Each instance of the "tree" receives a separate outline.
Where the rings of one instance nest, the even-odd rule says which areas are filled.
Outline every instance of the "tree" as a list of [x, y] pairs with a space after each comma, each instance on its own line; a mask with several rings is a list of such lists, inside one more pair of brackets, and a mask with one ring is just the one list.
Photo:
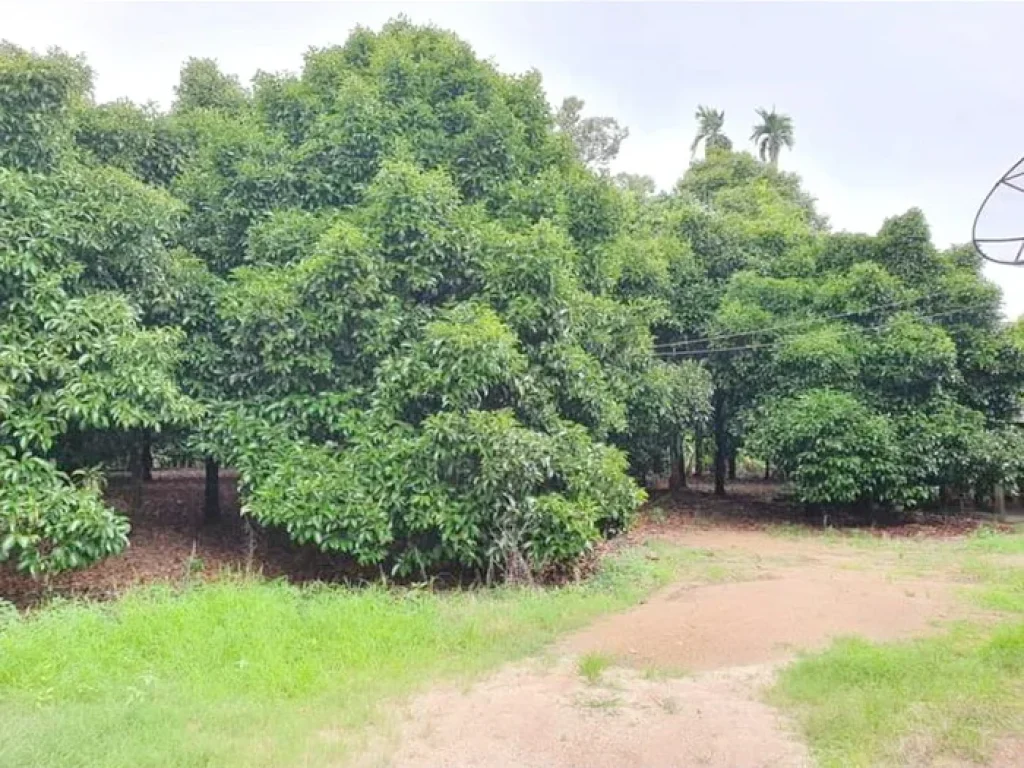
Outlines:
[[641, 198], [646, 198], [654, 195], [658, 189], [655, 180], [647, 175], [624, 173], [618, 173], [613, 178], [615, 184], [621, 189]]
[[605, 172], [626, 132], [608, 119], [583, 118], [578, 98], [553, 115], [536, 72], [505, 76], [453, 34], [397, 18], [377, 32], [358, 28], [343, 45], [309, 50], [300, 73], [257, 76], [251, 94], [210, 60], [187, 61], [171, 112], [124, 103], [93, 105], [84, 63], [57, 52], [43, 58], [4, 46], [0, 58], [0, 554], [37, 573], [82, 565], [125, 546], [126, 520], [103, 504], [97, 465], [131, 455], [168, 430], [206, 461], [208, 512], [216, 512], [218, 468], [238, 468], [244, 514], [302, 541], [405, 576], [453, 568], [485, 578], [526, 579], [569, 566], [604, 536], [628, 526], [650, 473], [679, 473], [689, 433], [714, 436], [716, 493], [724, 493], [738, 450], [772, 461], [807, 504], [894, 508], [933, 503], [948, 493], [988, 495], [996, 482], [1013, 488], [1024, 477], [1019, 438], [1005, 423], [1019, 410], [1024, 361], [1020, 330], [1000, 327], [998, 292], [963, 248], [938, 251], [919, 210], [888, 219], [876, 236], [832, 234], [798, 177], [728, 146], [722, 112], [701, 106], [697, 140], [707, 149], [670, 193], [655, 194], [649, 178]]
[[[643, 495], [634, 480], [670, 455], [679, 430], [706, 404], [707, 378], [700, 370], [665, 370], [651, 356], [651, 327], [660, 313], [647, 303], [616, 297], [607, 256], [624, 223], [629, 200], [609, 179], [587, 170], [553, 125], [537, 78], [501, 76], [452, 34], [397, 20], [376, 33], [360, 30], [343, 46], [311, 51], [299, 75], [257, 78], [252, 110], [180, 109], [174, 121], [196, 146], [171, 187], [187, 206], [180, 242], [200, 263], [180, 262], [191, 315], [186, 388], [207, 403], [211, 416], [194, 435], [196, 450], [240, 471], [245, 510], [258, 522], [285, 528], [294, 538], [408, 575], [447, 565], [511, 579], [564, 565], [588, 549], [598, 536], [624, 527]], [[622, 138], [594, 143], [597, 161]]]
[[610, 117], [582, 117], [584, 101], [574, 96], [565, 98], [555, 116], [555, 123], [559, 130], [570, 138], [579, 158], [585, 164], [602, 170], [618, 155], [622, 143], [629, 135], [629, 129], [619, 125], [618, 121]]
[[141, 431], [191, 423], [198, 414], [195, 404], [182, 394], [175, 379], [182, 335], [178, 329], [143, 325], [146, 297], [161, 293], [168, 256], [165, 245], [179, 208], [166, 193], [147, 187], [119, 170], [83, 164], [75, 151], [67, 115], [87, 99], [90, 80], [84, 65], [56, 51], [42, 57], [6, 45], [0, 52], [0, 112], [6, 139], [0, 155], [0, 378], [0, 560], [15, 559], [19, 568], [38, 575], [79, 567], [121, 550], [126, 545], [127, 521], [102, 501], [102, 475], [95, 465], [96, 446], [133, 441]]
[[874, 413], [853, 395], [828, 389], [810, 389], [792, 398], [773, 402], [760, 412], [751, 439], [752, 447], [767, 458], [793, 481], [800, 500], [810, 504], [851, 504], [864, 506], [872, 502], [898, 499], [904, 478], [895, 429], [892, 423], [882, 415]]
[[676, 187], [674, 198], [658, 204], [668, 215], [658, 226], [670, 228], [688, 246], [693, 258], [692, 265], [679, 272], [672, 305], [675, 324], [660, 327], [659, 341], [670, 346], [669, 350], [683, 360], [703, 359], [714, 384], [712, 423], [698, 428], [710, 427], [714, 437], [716, 492], [725, 493], [729, 464], [743, 443], [744, 416], [769, 390], [770, 353], [754, 341], [769, 341], [758, 337], [770, 323], [770, 314], [756, 306], [765, 293], [762, 289], [751, 291], [750, 275], [786, 275], [789, 269], [808, 269], [805, 254], [820, 223], [811, 198], [801, 190], [798, 178], [780, 173], [759, 162], [748, 153], [718, 151], [692, 164]]
[[696, 111], [695, 118], [698, 123], [698, 131], [691, 145], [691, 157], [695, 156], [698, 148], [703, 141], [706, 156], [711, 149], [731, 150], [732, 142], [722, 132], [725, 116], [724, 111], [718, 110], [702, 105]]
[[[810, 503], [854, 504], [863, 512], [873, 506], [908, 507], [938, 503], [954, 494], [991, 495], [995, 483], [1014, 489], [1021, 478], [1015, 457], [1016, 435], [1005, 426], [1019, 404], [1024, 371], [1009, 333], [1000, 326], [994, 298], [975, 261], [960, 259], [956, 250], [940, 255], [930, 244], [926, 223], [918, 210], [887, 220], [876, 237], [828, 235], [800, 261], [774, 262], [770, 277], [741, 272], [732, 276], [726, 298], [744, 312], [761, 312], [764, 331], [756, 338], [772, 359], [758, 378], [766, 394], [746, 409], [751, 447], [791, 476], [799, 497]], [[884, 434], [899, 458], [891, 467], [891, 455], [877, 448], [882, 463], [867, 474], [852, 446], [862, 438], [865, 446]], [[819, 436], [801, 448], [793, 440], [804, 428]], [[769, 344], [773, 328], [781, 329], [781, 338]], [[831, 432], [829, 424], [842, 425], [843, 432]]]
[[232, 113], [239, 113], [247, 107], [248, 95], [236, 76], [222, 74], [215, 60], [206, 58], [189, 58], [181, 68], [179, 83], [175, 88], [175, 99], [173, 107], [174, 112], [182, 113], [198, 109], [206, 109], [221, 110]]
[[758, 155], [763, 162], [769, 162], [773, 167], [777, 167], [779, 155], [783, 147], [791, 149], [794, 144], [794, 136], [792, 120], [789, 116], [778, 112], [773, 107], [771, 111], [761, 108], [756, 110], [761, 122], [754, 127], [750, 140], [755, 144]]
[[99, 163], [119, 168], [150, 185], [168, 187], [173, 179], [182, 171], [189, 148], [187, 138], [167, 115], [160, 114], [153, 105], [137, 106], [127, 101], [117, 101], [107, 105], [82, 104], [74, 116], [74, 139], [84, 156]]

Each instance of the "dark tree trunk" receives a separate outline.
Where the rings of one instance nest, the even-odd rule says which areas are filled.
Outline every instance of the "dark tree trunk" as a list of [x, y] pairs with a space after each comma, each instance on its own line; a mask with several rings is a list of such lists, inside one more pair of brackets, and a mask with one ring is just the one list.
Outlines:
[[220, 519], [219, 478], [219, 465], [213, 458], [207, 458], [205, 462], [205, 484], [204, 507], [204, 521], [209, 522], [214, 522]]
[[728, 479], [732, 481], [737, 480], [737, 451], [734, 449], [729, 452], [727, 463], [728, 469]]
[[143, 484], [145, 473], [142, 458], [141, 450], [131, 450], [129, 453], [129, 468], [131, 483], [131, 488], [129, 498], [129, 505], [132, 512], [136, 513], [141, 510], [143, 502]]
[[726, 492], [726, 483], [728, 452], [729, 451], [727, 429], [726, 430], [727, 417], [724, 396], [719, 395], [714, 398], [714, 428], [715, 450], [714, 475], [714, 495], [719, 496], [724, 496]]
[[672, 492], [676, 492], [684, 487], [685, 477], [680, 470], [681, 462], [673, 457], [671, 464], [671, 469], [669, 479], [669, 490]]
[[694, 477], [702, 477], [704, 469], [703, 461], [704, 455], [704, 436], [702, 430], [698, 428], [695, 432], [695, 445], [693, 471]]
[[771, 478], [771, 472], [770, 463], [768, 459], [765, 460], [764, 480], [768, 482]]
[[685, 446], [681, 438], [675, 452], [672, 457], [669, 484], [670, 491], [674, 492], [687, 487], [686, 475], [687, 471], [686, 465]]
[[153, 461], [151, 441], [151, 433], [147, 430], [142, 431], [141, 452], [141, 463], [142, 479], [150, 482], [153, 478], [152, 474], [153, 468]]

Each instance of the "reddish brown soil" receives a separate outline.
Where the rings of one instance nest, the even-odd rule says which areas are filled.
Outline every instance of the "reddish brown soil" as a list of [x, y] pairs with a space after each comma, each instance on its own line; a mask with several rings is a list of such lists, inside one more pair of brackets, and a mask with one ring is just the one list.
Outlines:
[[825, 519], [820, 511], [813, 511], [789, 499], [783, 486], [758, 480], [743, 480], [731, 482], [726, 497], [716, 497], [711, 486], [700, 480], [675, 493], [651, 492], [650, 508], [663, 510], [666, 519], [658, 519], [658, 527], [689, 527], [697, 525], [761, 531], [766, 527], [785, 523], [821, 529], [824, 524], [846, 530], [854, 530], [882, 537], [945, 538], [967, 535], [981, 527], [992, 527], [1009, 531], [1014, 526], [995, 522], [992, 517], [975, 508], [968, 508], [962, 516], [958, 510], [944, 510], [936, 512], [912, 512], [902, 516], [887, 516], [880, 514], [875, 518], [856, 515], [849, 511], [830, 512]]
[[[224, 570], [243, 571], [249, 567], [270, 577], [285, 577], [295, 581], [357, 581], [375, 578], [376, 573], [355, 567], [351, 560], [318, 552], [315, 548], [295, 546], [279, 532], [258, 531], [251, 564], [248, 557], [249, 538], [239, 513], [234, 474], [222, 471], [221, 490], [222, 519], [214, 525], [202, 523], [203, 469], [159, 470], [145, 486], [142, 510], [129, 516], [132, 526], [128, 550], [87, 569], [55, 576], [48, 585], [17, 572], [11, 564], [0, 564], [0, 596], [20, 606], [30, 606], [50, 595], [108, 598], [135, 584], [163, 581], [181, 581], [198, 567], [204, 575], [216, 574]], [[782, 521], [820, 525], [820, 519], [808, 519], [801, 507], [781, 501], [779, 485], [744, 479], [730, 485], [730, 496], [722, 500], [712, 495], [710, 486], [698, 484], [675, 496], [655, 494], [651, 505], [665, 511], [656, 522], [642, 523], [629, 534], [599, 548], [602, 552], [613, 550], [649, 533], [672, 531], [687, 532], [703, 528], [757, 530]], [[882, 536], [961, 536], [985, 523], [979, 519], [932, 517], [921, 522], [868, 529]], [[116, 478], [110, 482], [109, 497], [112, 504], [127, 511], [128, 487]]]
[[633, 666], [655, 665], [697, 671], [778, 661], [792, 656], [795, 651], [820, 649], [838, 636], [855, 635], [878, 641], [891, 640], [928, 633], [937, 623], [965, 613], [952, 594], [955, 585], [947, 581], [912, 579], [894, 580], [880, 568], [846, 569], [834, 551], [814, 541], [784, 541], [755, 532], [695, 532], [684, 539], [689, 545], [720, 552], [743, 550], [761, 557], [799, 555], [802, 563], [762, 568], [755, 580], [699, 586], [681, 584], [668, 588], [629, 612], [606, 617], [568, 640], [564, 649], [571, 654], [607, 653]]
[[[204, 524], [202, 518], [204, 483], [203, 469], [155, 471], [153, 480], [144, 484], [144, 501], [140, 511], [129, 515], [132, 526], [126, 551], [86, 569], [54, 576], [48, 585], [16, 571], [12, 564], [0, 564], [0, 596], [20, 606], [30, 606], [45, 598], [47, 594], [108, 599], [132, 585], [157, 582], [176, 582], [197, 574], [214, 575], [226, 570], [244, 572], [248, 565], [249, 538], [239, 511], [234, 474], [222, 471], [220, 487], [221, 519], [214, 524]], [[294, 546], [280, 533], [261, 531], [256, 534], [252, 568], [270, 577], [283, 576], [296, 581], [335, 580], [357, 577], [360, 573], [345, 559], [324, 554], [310, 548]], [[109, 501], [127, 514], [129, 488], [115, 477], [108, 488]]]

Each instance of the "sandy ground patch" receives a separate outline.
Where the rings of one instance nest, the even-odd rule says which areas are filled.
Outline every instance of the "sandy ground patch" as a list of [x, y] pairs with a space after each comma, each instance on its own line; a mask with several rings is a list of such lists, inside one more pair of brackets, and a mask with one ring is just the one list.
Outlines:
[[807, 752], [778, 713], [758, 700], [758, 690], [771, 680], [771, 666], [728, 669], [683, 679], [647, 680], [634, 670], [615, 669], [605, 672], [599, 685], [589, 685], [578, 675], [572, 661], [564, 658], [554, 669], [543, 670], [531, 664], [512, 666], [465, 692], [454, 688], [436, 690], [412, 700], [406, 713], [406, 722], [397, 735], [398, 750], [388, 753], [387, 744], [371, 748], [357, 764], [362, 768], [547, 768], [679, 768], [699, 766], [742, 768], [804, 768], [812, 765]]
[[922, 635], [949, 619], [964, 615], [965, 609], [954, 597], [954, 585], [944, 580], [894, 579], [883, 566], [872, 567], [872, 553], [844, 551], [813, 539], [789, 540], [756, 532], [694, 531], [684, 543], [722, 553], [742, 551], [755, 552], [762, 558], [799, 558], [798, 564], [761, 568], [762, 578], [752, 581], [701, 586], [675, 585], [655, 595], [644, 604], [628, 612], [606, 617], [565, 641], [563, 648], [569, 655], [600, 651], [636, 665], [659, 664], [696, 671], [777, 661], [791, 657], [796, 651], [823, 648], [834, 638], [849, 634], [882, 641]]
[[[897, 577], [884, 562], [884, 554], [835, 546], [812, 539], [789, 539], [754, 531], [698, 530], [671, 532], [673, 540], [714, 552], [725, 562], [752, 559], [751, 580], [705, 585], [676, 583], [629, 612], [604, 618], [553, 647], [548, 665], [537, 659], [511, 666], [469, 688], [439, 688], [412, 699], [389, 734], [381, 734], [356, 763], [360, 768], [611, 768], [623, 767], [796, 768], [812, 765], [807, 752], [781, 714], [761, 701], [777, 667], [800, 651], [820, 648], [837, 636], [854, 634], [881, 641], [925, 634], [968, 610], [954, 598], [955, 582]], [[577, 659], [598, 652], [618, 665], [604, 672], [598, 684], [588, 684], [577, 671]]]

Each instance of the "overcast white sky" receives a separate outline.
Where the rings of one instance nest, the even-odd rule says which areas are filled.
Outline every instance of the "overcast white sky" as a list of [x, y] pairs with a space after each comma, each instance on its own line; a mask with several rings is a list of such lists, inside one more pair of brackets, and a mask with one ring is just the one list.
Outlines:
[[[38, 50], [53, 45], [86, 54], [97, 75], [96, 94], [100, 102], [120, 97], [169, 104], [181, 62], [189, 56], [210, 56], [246, 81], [258, 70], [296, 70], [307, 47], [343, 42], [354, 24], [375, 27], [399, 13], [453, 30], [508, 72], [540, 69], [552, 104], [573, 93], [586, 100], [586, 113], [613, 115], [631, 130], [614, 169], [648, 174], [669, 188], [687, 167], [696, 106], [702, 103], [726, 110], [726, 131], [738, 146], [747, 143], [757, 107], [774, 105], [795, 119], [796, 149], [782, 157], [781, 166], [799, 173], [837, 229], [875, 232], [884, 218], [916, 205], [926, 212], [937, 245], [968, 241], [974, 212], [994, 181], [1024, 153], [1024, 94], [1021, 90], [1020, 34], [1024, 26], [1024, 4], [668, 3], [311, 3], [57, 2], [0, 0], [0, 37]], [[1024, 312], [1024, 267], [989, 266], [986, 273], [1004, 288], [1006, 313], [1012, 317]], [[1001, 234], [1024, 234], [1024, 197], [1019, 208], [1002, 213]]]

